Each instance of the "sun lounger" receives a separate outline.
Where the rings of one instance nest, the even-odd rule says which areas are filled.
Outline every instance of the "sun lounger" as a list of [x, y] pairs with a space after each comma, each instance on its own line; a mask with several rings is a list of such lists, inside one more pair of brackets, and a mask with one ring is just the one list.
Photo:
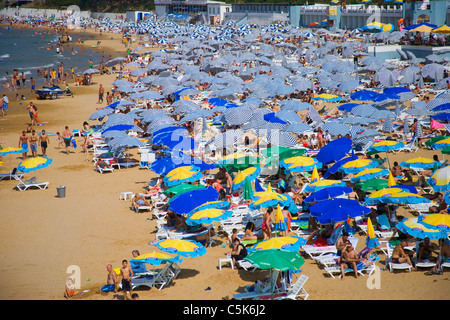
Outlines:
[[385, 261], [387, 268], [391, 271], [389, 272], [394, 272], [395, 269], [402, 270], [407, 270], [411, 272], [412, 268], [412, 266], [406, 262], [402, 263], [396, 263], [392, 262], [392, 257], [393, 249], [389, 243], [387, 243], [386, 246], [386, 256], [387, 256]]
[[301, 275], [297, 280], [286, 292], [282, 293], [276, 293], [273, 298], [275, 300], [282, 300], [286, 299], [293, 300], [297, 300], [301, 298], [306, 301], [309, 296], [309, 295], [304, 288], [304, 285], [308, 279], [308, 276], [304, 275]]
[[[253, 300], [264, 297], [268, 295], [271, 295], [273, 291], [273, 294], [278, 294], [282, 292], [278, 289], [276, 285], [279, 275], [279, 270], [273, 270], [271, 278], [263, 282], [259, 280], [256, 282], [251, 291], [247, 291], [242, 293], [233, 294], [234, 299], [239, 300]], [[273, 286], [273, 290], [272, 289]]]
[[42, 190], [47, 188], [49, 184], [49, 182], [37, 182], [35, 177], [29, 180], [24, 181], [20, 178], [18, 177], [19, 182], [16, 187], [18, 190], [22, 191], [26, 190], [30, 188], [38, 188]]
[[416, 246], [415, 249], [416, 253], [415, 262], [415, 267], [418, 268], [432, 268], [437, 266], [436, 263], [437, 262], [433, 262], [427, 259], [419, 262], [417, 258], [419, 253], [419, 246], [422, 241], [418, 242], [416, 242]]
[[[372, 254], [371, 256], [364, 260], [359, 262], [357, 265], [357, 273], [362, 276], [364, 276], [364, 272], [368, 273], [370, 275], [369, 276], [374, 272], [376, 267], [374, 262], [380, 259], [376, 254]], [[336, 264], [337, 265], [329, 266], [325, 267], [324, 270], [333, 278], [335, 278], [334, 274], [340, 274], [339, 277], [343, 276], [342, 275], [342, 272], [340, 266]], [[354, 272], [353, 268], [348, 268], [344, 269], [345, 274], [346, 273]]]
[[14, 168], [10, 173], [4, 174], [0, 174], [0, 181], [4, 179], [6, 179], [13, 180], [11, 179], [19, 180], [19, 178], [22, 178], [24, 174], [20, 172], [17, 171], [17, 168]]

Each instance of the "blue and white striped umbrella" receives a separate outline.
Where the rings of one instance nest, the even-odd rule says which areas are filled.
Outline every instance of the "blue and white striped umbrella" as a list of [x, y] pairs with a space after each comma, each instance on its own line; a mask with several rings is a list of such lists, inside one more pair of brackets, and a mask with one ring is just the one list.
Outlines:
[[313, 128], [307, 124], [305, 123], [292, 123], [283, 128], [283, 132], [302, 133], [308, 131], [313, 131]]
[[422, 128], [419, 120], [417, 123], [417, 125], [415, 135], [418, 139], [419, 138], [423, 137], [423, 133]]
[[328, 131], [332, 136], [336, 136], [340, 135], [345, 136], [346, 134], [350, 134], [350, 125], [338, 122], [331, 121], [333, 122], [328, 122], [323, 124], [320, 126], [323, 131]]
[[267, 139], [268, 143], [270, 143], [272, 147], [277, 146], [290, 147], [294, 147], [297, 143], [297, 142], [294, 136], [287, 132], [284, 132], [276, 130], [272, 130], [268, 132]]
[[377, 109], [371, 105], [365, 104], [360, 104], [351, 109], [350, 113], [356, 116], [365, 117], [369, 117], [375, 112], [379, 110]]
[[239, 107], [237, 108], [229, 108], [225, 114], [225, 118], [226, 122], [230, 125], [241, 125], [247, 122], [251, 119], [253, 110], [247, 107]]
[[391, 121], [389, 117], [388, 116], [385, 120], [385, 121], [383, 125], [382, 130], [383, 132], [387, 132], [392, 133], [394, 130], [394, 128]]
[[238, 129], [236, 130], [228, 130], [222, 133], [219, 133], [214, 136], [211, 140], [206, 143], [207, 146], [211, 143], [217, 148], [224, 148], [231, 145], [235, 143], [241, 138], [243, 134], [243, 130]]

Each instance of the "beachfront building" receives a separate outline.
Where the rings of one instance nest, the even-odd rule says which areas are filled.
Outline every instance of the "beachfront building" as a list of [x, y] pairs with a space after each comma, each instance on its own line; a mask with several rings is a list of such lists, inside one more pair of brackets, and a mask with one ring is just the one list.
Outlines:
[[209, 0], [155, 0], [155, 13], [158, 19], [163, 19], [167, 17], [183, 17], [193, 22], [199, 22], [214, 25], [222, 24], [225, 18], [225, 14], [231, 11], [231, 5], [224, 2]]
[[232, 21], [236, 22], [238, 25], [243, 24], [247, 24], [268, 25], [274, 23], [289, 23], [289, 9], [291, 5], [288, 3], [234, 3], [230, 12], [225, 15], [225, 22]]
[[127, 11], [126, 12], [126, 19], [127, 21], [135, 23], [140, 22], [151, 19], [153, 15], [153, 12], [149, 11], [131, 10]]

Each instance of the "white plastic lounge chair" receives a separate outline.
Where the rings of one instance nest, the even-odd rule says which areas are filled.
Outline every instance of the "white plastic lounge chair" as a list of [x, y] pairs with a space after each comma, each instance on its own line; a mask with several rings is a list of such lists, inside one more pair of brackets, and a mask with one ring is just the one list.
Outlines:
[[436, 262], [428, 261], [430, 260], [423, 260], [419, 262], [417, 256], [418, 258], [419, 250], [419, 246], [422, 241], [418, 242], [416, 242], [416, 248], [415, 267], [418, 268], [431, 268], [436, 267]]
[[407, 270], [411, 272], [412, 268], [413, 267], [406, 262], [402, 263], [396, 263], [392, 262], [392, 257], [393, 249], [388, 242], [386, 245], [386, 258], [385, 262], [387, 267], [390, 271], [390, 272], [394, 272], [395, 269], [402, 270]]
[[95, 167], [95, 170], [101, 173], [102, 175], [105, 172], [114, 172], [114, 168], [112, 167], [106, 167], [102, 168], [100, 165], [99, 167]]
[[419, 149], [415, 144], [417, 137], [415, 136], [407, 142], [404, 146], [404, 147], [394, 150], [393, 149], [393, 153], [398, 153], [403, 151], [408, 152], [415, 152]]
[[24, 181], [20, 178], [18, 177], [19, 182], [16, 187], [18, 190], [23, 191], [29, 189], [27, 188], [31, 188], [35, 187], [38, 188], [42, 190], [47, 188], [49, 184], [49, 182], [38, 182], [36, 181], [36, 177], [34, 177], [31, 179]]
[[[374, 262], [380, 259], [376, 254], [372, 254], [371, 256], [357, 264], [357, 273], [362, 276], [364, 276], [364, 272], [368, 273], [370, 275], [369, 276], [374, 272], [376, 267]], [[341, 269], [339, 265], [335, 264], [337, 265], [329, 266], [325, 267], [324, 270], [333, 278], [335, 278], [334, 274], [340, 274], [339, 277], [343, 276], [342, 275]], [[346, 273], [352, 273], [354, 272], [353, 268], [347, 268], [343, 271]]]
[[306, 301], [309, 296], [309, 295], [304, 288], [304, 283], [308, 280], [308, 276], [304, 275], [301, 275], [297, 280], [288, 290], [285, 294], [277, 294], [274, 298], [274, 300], [290, 299], [291, 300], [298, 300], [298, 298], [301, 298]]
[[272, 294], [272, 287], [273, 285], [273, 295], [281, 293], [276, 286], [277, 280], [279, 276], [279, 270], [273, 270], [271, 278], [263, 282], [261, 281], [257, 281], [254, 286], [253, 291], [248, 291], [241, 293], [233, 294], [233, 297], [237, 300], [244, 300], [257, 299], [265, 297]]
[[444, 268], [450, 268], [450, 258], [448, 257], [442, 257], [441, 255], [440, 260], [441, 258], [440, 267], [442, 271], [443, 269]]
[[20, 172], [17, 171], [17, 168], [14, 168], [10, 173], [4, 174], [0, 174], [0, 181], [4, 179], [10, 179], [20, 180], [17, 178], [22, 178], [24, 174]]

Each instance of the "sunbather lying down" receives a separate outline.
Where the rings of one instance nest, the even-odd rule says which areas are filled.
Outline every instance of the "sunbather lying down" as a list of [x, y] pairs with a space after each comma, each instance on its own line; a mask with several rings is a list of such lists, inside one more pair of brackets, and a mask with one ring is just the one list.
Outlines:
[[132, 205], [135, 207], [147, 206], [151, 206], [151, 201], [146, 200], [144, 197], [137, 193], [136, 193], [132, 199]]
[[101, 167], [101, 169], [109, 168], [112, 168], [111, 165], [104, 161], [104, 160], [101, 159], [97, 161], [95, 165], [95, 167], [98, 171]]

